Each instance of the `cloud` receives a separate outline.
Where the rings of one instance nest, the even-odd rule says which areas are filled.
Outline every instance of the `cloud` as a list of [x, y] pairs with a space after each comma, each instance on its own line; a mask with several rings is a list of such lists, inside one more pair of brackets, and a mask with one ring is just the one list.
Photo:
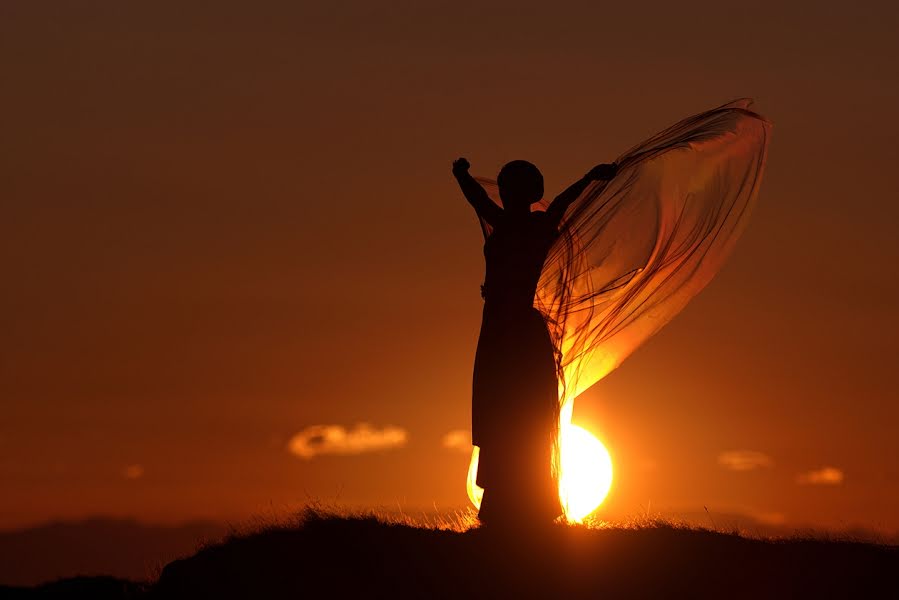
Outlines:
[[787, 520], [785, 514], [778, 512], [753, 512], [751, 515], [755, 520], [764, 525], [772, 525], [777, 526], [785, 524]]
[[406, 445], [408, 434], [404, 429], [390, 425], [379, 429], [365, 423], [358, 423], [349, 430], [340, 425], [316, 425], [308, 427], [292, 436], [287, 444], [287, 449], [293, 454], [307, 460], [321, 454], [353, 455], [400, 447]]
[[761, 452], [748, 450], [724, 451], [718, 457], [718, 464], [728, 469], [736, 471], [749, 471], [764, 467], [769, 467], [773, 465], [772, 458]]
[[840, 469], [829, 466], [799, 474], [797, 477], [797, 483], [804, 485], [838, 485], [842, 483], [844, 479], [844, 472]]
[[144, 473], [144, 469], [142, 465], [138, 464], [127, 465], [122, 471], [123, 478], [130, 480], [134, 480], [138, 479], [142, 477]]
[[442, 446], [445, 448], [467, 453], [472, 450], [470, 433], [468, 430], [459, 429], [453, 430], [445, 434], [442, 439]]

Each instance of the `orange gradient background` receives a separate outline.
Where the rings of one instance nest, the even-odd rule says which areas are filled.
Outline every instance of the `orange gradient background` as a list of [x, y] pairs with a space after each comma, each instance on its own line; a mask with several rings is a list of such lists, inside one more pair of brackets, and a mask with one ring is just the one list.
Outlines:
[[[505, 161], [524, 157], [542, 168], [548, 195], [680, 118], [742, 96], [752, 96], [775, 127], [758, 209], [725, 268], [685, 311], [611, 375], [578, 399], [573, 421], [598, 434], [613, 455], [616, 481], [600, 515], [615, 518], [657, 510], [688, 513], [709, 509], [787, 527], [899, 531], [899, 447], [895, 371], [899, 327], [897, 138], [896, 7], [656, 2], [603, 8], [595, 3], [294, 3], [86, 3], [4, 2], [0, 8], [0, 69], [3, 73], [0, 161], [0, 528], [17, 528], [49, 519], [107, 515], [170, 523], [191, 518], [240, 519], [261, 511], [289, 509], [310, 500], [411, 511], [464, 508], [471, 373], [481, 308], [482, 236], [450, 173], [451, 159], [467, 155], [474, 173], [493, 177]], [[304, 439], [321, 450], [304, 457]]]

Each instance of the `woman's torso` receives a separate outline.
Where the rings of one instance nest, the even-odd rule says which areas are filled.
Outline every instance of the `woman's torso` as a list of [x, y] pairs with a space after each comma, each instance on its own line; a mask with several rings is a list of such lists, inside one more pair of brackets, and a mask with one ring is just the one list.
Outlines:
[[526, 308], [533, 306], [534, 297], [542, 269], [550, 247], [557, 236], [557, 231], [544, 212], [538, 210], [520, 218], [507, 218], [495, 228], [484, 244], [486, 267], [485, 281], [482, 292], [487, 304]]

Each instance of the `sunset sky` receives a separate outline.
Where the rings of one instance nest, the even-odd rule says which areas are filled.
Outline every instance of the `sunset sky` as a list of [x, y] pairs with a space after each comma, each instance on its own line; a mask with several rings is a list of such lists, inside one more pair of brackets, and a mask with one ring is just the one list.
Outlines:
[[678, 2], [366, 2], [33, 2], [0, 2], [0, 425], [0, 529], [92, 515], [130, 516], [156, 523], [198, 518], [235, 519], [297, 507], [311, 500], [408, 511], [465, 508], [472, 364], [482, 310], [483, 234], [449, 171], [453, 158], [467, 156], [476, 175], [493, 177], [505, 162], [523, 157], [541, 167], [549, 195], [678, 119], [747, 95], [775, 125], [758, 207], [724, 270], [673, 322], [576, 403], [575, 421], [597, 434], [612, 452], [616, 480], [600, 515], [616, 518], [653, 511], [734, 513], [771, 524], [899, 531], [899, 407], [897, 401], [899, 158], [899, 7], [890, 3]]

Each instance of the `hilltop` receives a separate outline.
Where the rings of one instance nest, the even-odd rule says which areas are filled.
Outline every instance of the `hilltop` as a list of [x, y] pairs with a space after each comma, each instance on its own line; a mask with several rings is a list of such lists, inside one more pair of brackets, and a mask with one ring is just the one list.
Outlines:
[[465, 531], [450, 524], [435, 528], [385, 521], [374, 516], [340, 516], [309, 510], [294, 523], [268, 526], [251, 533], [233, 534], [217, 543], [208, 544], [192, 556], [167, 564], [156, 581], [143, 585], [101, 578], [65, 581], [31, 590], [5, 590], [12, 597], [31, 597], [40, 590], [62, 597], [76, 597], [65, 592], [77, 585], [82, 593], [95, 582], [97, 598], [292, 598], [326, 594], [333, 597], [448, 598], [497, 597], [651, 597], [734, 598], [861, 597], [897, 593], [898, 547], [849, 541], [804, 539], [768, 540], [656, 522], [624, 527], [552, 526], [539, 531], [502, 532], [476, 528]]

